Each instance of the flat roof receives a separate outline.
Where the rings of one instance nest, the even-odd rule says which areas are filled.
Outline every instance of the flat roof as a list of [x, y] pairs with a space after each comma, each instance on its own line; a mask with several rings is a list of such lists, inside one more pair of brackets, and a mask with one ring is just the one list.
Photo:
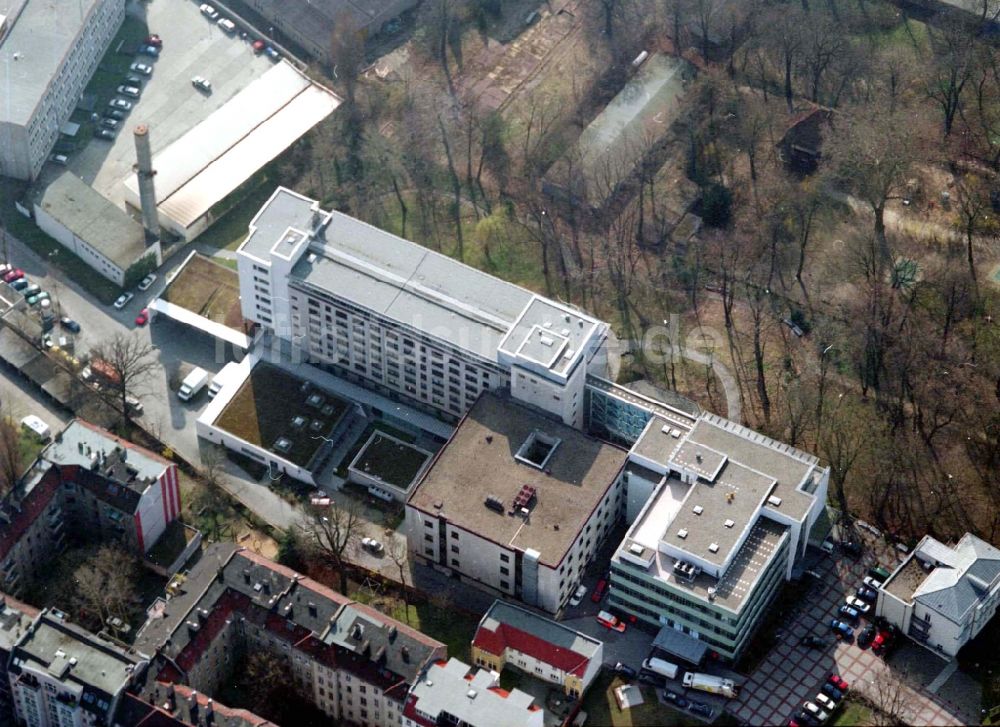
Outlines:
[[[244, 328], [239, 296], [239, 277], [237, 272], [196, 251], [192, 251], [185, 262], [169, 277], [167, 284], [160, 296], [163, 301], [186, 310], [213, 323], [225, 326], [242, 335]], [[243, 348], [249, 347], [244, 343]]]
[[253, 7], [266, 17], [277, 14], [281, 16], [281, 22], [309, 39], [319, 47], [329, 46], [331, 36], [340, 20], [345, 19], [358, 31], [364, 30], [371, 34], [378, 31], [381, 25], [416, 5], [418, 0], [256, 0]]
[[93, 247], [124, 270], [150, 251], [145, 242], [145, 232], [142, 225], [67, 169], [57, 174], [50, 182], [34, 189], [32, 195], [34, 203], [77, 236]]
[[74, 44], [87, 18], [101, 0], [81, 0], [71, 3], [57, 2], [53, 0], [12, 0], [4, 11], [10, 30], [0, 43], [0, 68], [4, 69], [0, 79], [5, 91], [0, 104], [0, 123], [8, 122], [21, 125], [28, 123]]
[[61, 465], [75, 465], [89, 469], [93, 463], [88, 452], [98, 452], [103, 451], [110, 454], [115, 448], [121, 447], [127, 452], [125, 462], [136, 471], [135, 479], [128, 484], [142, 493], [146, 488], [146, 483], [139, 481], [148, 479], [157, 480], [170, 464], [167, 460], [146, 449], [118, 437], [103, 429], [75, 418], [46, 449], [42, 455], [46, 460]]
[[[429, 514], [446, 517], [450, 524], [509, 548], [539, 551], [541, 562], [551, 567], [559, 564], [577, 538], [583, 526], [615, 480], [626, 462], [627, 452], [546, 417], [497, 393], [485, 393], [479, 398], [425, 474], [408, 501], [410, 505]], [[515, 455], [535, 431], [560, 440], [542, 470], [518, 460]], [[528, 518], [506, 513], [525, 484], [536, 489], [536, 502]], [[505, 512], [500, 514], [484, 506], [489, 495], [503, 500]]]
[[645, 429], [640, 437], [633, 446], [631, 452], [664, 468], [669, 467], [673, 450], [680, 446], [682, 438], [689, 430], [681, 427], [659, 416], [653, 416], [647, 424]]
[[[283, 59], [183, 136], [154, 156], [153, 165], [157, 171], [156, 188], [159, 213], [183, 227], [190, 226], [261, 168], [334, 111], [342, 101], [329, 90], [313, 82]], [[130, 174], [124, 183], [134, 199], [138, 199], [138, 182], [135, 174]]]
[[883, 585], [882, 589], [906, 603], [912, 603], [914, 594], [928, 576], [928, 571], [923, 568], [920, 562], [911, 553], [905, 562], [898, 568]]
[[377, 480], [384, 485], [393, 487], [406, 493], [431, 457], [431, 453], [379, 430], [375, 429], [350, 465], [350, 469]]
[[555, 373], [564, 374], [571, 370], [584, 354], [586, 348], [593, 336], [605, 325], [591, 317], [541, 297], [534, 297], [518, 318], [500, 346], [500, 350], [516, 358], [520, 358]]
[[538, 706], [533, 706], [534, 697], [515, 688], [511, 691], [502, 690], [494, 680], [489, 670], [474, 668], [453, 657], [448, 662], [436, 662], [429, 667], [425, 677], [413, 686], [411, 696], [420, 712], [436, 720], [444, 713], [464, 724], [498, 727], [523, 727], [530, 722], [527, 713], [539, 710]]

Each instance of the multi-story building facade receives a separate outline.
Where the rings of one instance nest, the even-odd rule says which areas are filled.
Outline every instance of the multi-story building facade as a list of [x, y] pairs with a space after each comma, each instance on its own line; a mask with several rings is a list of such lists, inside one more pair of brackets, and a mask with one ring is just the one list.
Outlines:
[[136, 682], [148, 663], [142, 656], [106, 641], [69, 622], [61, 612], [46, 608], [31, 624], [27, 631], [12, 650], [7, 672], [12, 693], [16, 724], [28, 727], [98, 727], [110, 724], [128, 688]]
[[584, 392], [587, 373], [604, 373], [607, 325], [568, 306], [544, 298], [342, 214], [320, 210], [317, 202], [280, 187], [251, 222], [249, 235], [237, 252], [243, 318], [261, 325], [316, 364], [353, 381], [455, 422], [485, 390], [509, 389], [515, 397], [580, 429], [584, 424]]
[[876, 614], [894, 624], [916, 642], [945, 657], [954, 658], [962, 647], [976, 636], [995, 615], [1000, 598], [1000, 550], [968, 532], [952, 548], [926, 535], [879, 590]]
[[79, 102], [83, 91], [124, 18], [126, 0], [83, 0], [62, 12], [53, 12], [52, 4], [41, 0], [15, 0], [0, 30], [0, 86], [5, 90], [0, 96], [0, 174], [20, 179], [33, 179], [37, 176], [62, 128]]
[[629, 488], [641, 493], [635, 504], [638, 513], [611, 563], [610, 604], [652, 625], [671, 628], [729, 660], [739, 659], [764, 611], [782, 583], [791, 578], [808, 545], [810, 533], [825, 504], [829, 473], [814, 457], [709, 413], [700, 415], [688, 427], [654, 416], [630, 452]]
[[168, 684], [182, 684], [204, 695], [213, 695], [241, 663], [244, 654], [265, 649], [283, 660], [298, 692], [337, 722], [397, 727], [409, 689], [427, 664], [446, 657], [446, 646], [368, 607], [352, 601], [314, 581], [251, 552], [222, 544], [211, 547], [185, 578], [183, 591], [164, 604], [170, 616], [148, 621], [136, 636], [136, 648], [156, 655], [143, 693], [151, 697]]
[[415, 559], [497, 595], [517, 599], [553, 614], [561, 610], [577, 587], [584, 570], [624, 511], [625, 493], [622, 475], [627, 452], [536, 412], [502, 393], [484, 393], [465, 417], [419, 481], [406, 506], [405, 525], [409, 550]]
[[[17, 601], [0, 591], [0, 664], [6, 669], [14, 649], [26, 633], [30, 631], [31, 624], [39, 617], [39, 610], [26, 604]], [[11, 724], [14, 719], [14, 704], [10, 681], [5, 673], [0, 680], [0, 724]]]
[[407, 701], [401, 723], [402, 727], [436, 727], [440, 725], [453, 725], [465, 727], [544, 727], [544, 713], [541, 707], [535, 704], [532, 696], [517, 689], [510, 691], [500, 688], [498, 673], [482, 669], [477, 670], [455, 658], [446, 661], [441, 660], [430, 665], [423, 678], [414, 685]]
[[513, 604], [497, 600], [483, 617], [473, 638], [471, 656], [476, 665], [497, 672], [510, 665], [538, 679], [559, 685], [570, 698], [580, 698], [600, 672], [603, 662], [603, 642], [538, 614]]

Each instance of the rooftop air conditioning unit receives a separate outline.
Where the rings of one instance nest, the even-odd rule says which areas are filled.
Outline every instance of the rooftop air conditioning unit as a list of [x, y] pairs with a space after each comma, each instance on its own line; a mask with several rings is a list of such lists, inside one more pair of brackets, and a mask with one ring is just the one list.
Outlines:
[[684, 539], [687, 537], [688, 533], [687, 529], [682, 529], [678, 530], [677, 536], [682, 539]]
[[719, 549], [719, 545], [716, 543], [711, 543], [708, 548], [710, 552], [715, 553], [717, 553]]
[[698, 515], [702, 514], [704, 510], [702, 506], [698, 505], [694, 505], [693, 510], [694, 514]]
[[775, 507], [779, 507], [782, 501], [779, 497], [773, 495], [768, 498], [767, 502], [771, 505]]
[[732, 528], [735, 524], [734, 520], [728, 519], [724, 522], [725, 527], [730, 528]]

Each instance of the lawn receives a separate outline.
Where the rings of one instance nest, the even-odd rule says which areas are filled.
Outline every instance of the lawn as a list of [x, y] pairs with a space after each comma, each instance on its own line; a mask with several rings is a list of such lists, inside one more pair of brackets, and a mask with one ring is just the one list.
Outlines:
[[865, 725], [870, 723], [871, 711], [868, 707], [858, 702], [848, 699], [843, 702], [841, 706], [834, 715], [830, 724], [836, 727], [854, 727], [858, 725]]
[[230, 269], [200, 254], [195, 254], [166, 289], [163, 296], [165, 300], [211, 320], [237, 330], [243, 330], [243, 321], [240, 308], [238, 275]]
[[274, 191], [274, 185], [266, 175], [261, 174], [254, 177], [250, 182], [234, 192], [229, 198], [240, 200], [220, 216], [198, 239], [198, 243], [217, 249], [235, 250], [247, 237], [249, 223]]
[[410, 443], [415, 442], [415, 437], [408, 433], [381, 422], [375, 422], [368, 425], [349, 450], [337, 466], [335, 473], [342, 478], [346, 478], [347, 474], [347, 469], [357, 455], [373, 433], [377, 430], [390, 435], [402, 441]]
[[[268, 449], [299, 466], [307, 468], [319, 447], [335, 428], [347, 409], [346, 402], [276, 367], [266, 364], [258, 364], [253, 370], [249, 378], [222, 412], [215, 424], [235, 436], [254, 445]], [[285, 451], [274, 448], [279, 438], [287, 439], [291, 446]]]
[[19, 430], [19, 448], [22, 466], [26, 471], [36, 459], [45, 446], [38, 438], [38, 437], [29, 430], [20, 426], [17, 422], [11, 420], [10, 424]]
[[80, 258], [49, 236], [14, 208], [14, 202], [22, 199], [27, 189], [26, 184], [7, 178], [0, 178], [0, 215], [7, 230], [44, 260], [62, 270], [71, 279], [105, 304], [110, 304], [122, 292], [120, 288], [88, 265]]
[[386, 436], [378, 436], [365, 447], [362, 454], [355, 467], [362, 472], [405, 491], [429, 458], [429, 454], [406, 444], [398, 442]]
[[[684, 725], [703, 725], [704, 723], [675, 710], [659, 702], [652, 686], [640, 685], [644, 700], [643, 704], [623, 712], [618, 708], [613, 689], [627, 682], [605, 670], [600, 675], [591, 686], [584, 699], [582, 708], [588, 715], [587, 724], [598, 725], [605, 727], [668, 727]], [[720, 719], [718, 723], [729, 723], [724, 721]]]

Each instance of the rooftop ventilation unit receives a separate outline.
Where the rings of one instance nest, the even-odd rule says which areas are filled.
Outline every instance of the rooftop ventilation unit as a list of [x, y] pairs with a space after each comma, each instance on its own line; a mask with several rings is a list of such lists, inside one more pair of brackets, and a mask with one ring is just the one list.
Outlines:
[[688, 534], [688, 530], [683, 528], [678, 531], [677, 536], [682, 539], [686, 539], [686, 538]]
[[703, 507], [699, 505], [696, 505], [692, 508], [695, 515], [700, 515], [703, 513], [704, 509]]
[[681, 435], [681, 431], [675, 428], [671, 430], [670, 434], [672, 438], [679, 438]]
[[670, 434], [672, 428], [668, 425], [663, 425], [661, 428], [661, 432], [664, 434]]
[[735, 523], [734, 521], [730, 519], [726, 519], [724, 523], [725, 527], [730, 528], [734, 527]]
[[716, 543], [711, 543], [708, 547], [709, 551], [713, 553], [717, 553], [719, 549], [719, 545]]
[[540, 343], [545, 346], [549, 347], [553, 346], [554, 342], [552, 338], [548, 336], [542, 335], [540, 338]]
[[642, 555], [645, 549], [644, 546], [637, 543], [630, 544], [628, 549], [631, 554], [639, 556]]
[[771, 505], [775, 507], [780, 507], [782, 501], [780, 497], [779, 497], [773, 495], [768, 497], [767, 502]]
[[490, 494], [485, 500], [484, 504], [489, 509], [500, 514], [504, 514], [504, 504], [502, 500]]
[[707, 590], [707, 596], [710, 601], [714, 601], [717, 591], [716, 587], [708, 587]]

